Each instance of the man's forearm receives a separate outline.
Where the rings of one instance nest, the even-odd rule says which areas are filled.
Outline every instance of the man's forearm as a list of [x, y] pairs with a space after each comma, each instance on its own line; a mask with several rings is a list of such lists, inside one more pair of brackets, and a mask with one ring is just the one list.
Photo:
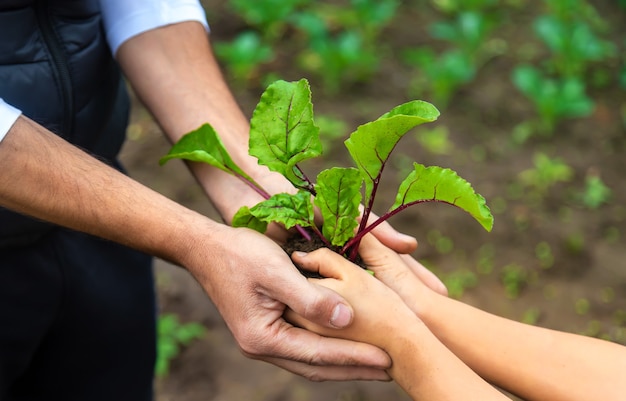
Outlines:
[[[181, 136], [207, 122], [214, 127], [236, 162], [259, 182], [266, 185], [269, 192], [285, 191], [286, 181], [282, 177], [271, 174], [266, 168], [258, 165], [256, 160], [248, 155], [248, 122], [226, 84], [214, 56], [204, 27], [196, 22], [184, 22], [151, 30], [130, 39], [120, 47], [117, 57], [135, 91], [155, 117], [167, 136], [173, 141], [178, 140]], [[191, 164], [192, 171], [221, 213], [228, 220], [241, 205], [232, 205], [234, 199], [241, 199], [251, 194], [246, 185], [223, 172], [205, 165]]]
[[0, 205], [57, 224], [112, 240], [179, 263], [178, 257], [185, 253], [185, 231], [198, 215], [127, 177], [82, 151], [25, 117], [20, 117], [0, 144]]

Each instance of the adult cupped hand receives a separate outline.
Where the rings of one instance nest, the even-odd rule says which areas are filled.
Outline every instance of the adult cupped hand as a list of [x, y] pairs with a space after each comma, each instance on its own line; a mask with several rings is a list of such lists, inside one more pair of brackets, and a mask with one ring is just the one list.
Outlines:
[[351, 324], [354, 310], [343, 298], [330, 289], [308, 282], [295, 267], [288, 256], [273, 240], [252, 230], [219, 225], [216, 230], [214, 225], [205, 236], [194, 236], [184, 264], [206, 291], [221, 313], [244, 355], [251, 358], [266, 361], [314, 381], [335, 380], [390, 380], [385, 370], [389, 367], [391, 362], [387, 354], [378, 348], [368, 344], [333, 338], [323, 337], [288, 323], [282, 316], [287, 308], [310, 321], [323, 326], [333, 328], [342, 328]]

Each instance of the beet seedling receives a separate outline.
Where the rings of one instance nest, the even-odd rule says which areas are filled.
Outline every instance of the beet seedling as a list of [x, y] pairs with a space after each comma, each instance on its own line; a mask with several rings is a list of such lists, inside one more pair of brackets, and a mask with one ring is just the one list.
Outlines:
[[[437, 119], [440, 113], [432, 104], [417, 100], [400, 105], [373, 121], [358, 127], [344, 143], [357, 167], [335, 167], [321, 171], [315, 181], [311, 180], [300, 166], [303, 161], [322, 155], [322, 147], [319, 137], [319, 129], [314, 122], [310, 88], [306, 79], [295, 82], [276, 81], [262, 95], [250, 122], [249, 152], [262, 165], [285, 176], [298, 190], [296, 194], [280, 193], [272, 196], [234, 163], [213, 128], [208, 123], [181, 138], [161, 160], [161, 164], [174, 158], [207, 163], [238, 177], [267, 199], [252, 207], [242, 207], [233, 218], [233, 226], [249, 227], [263, 233], [271, 222], [279, 223], [289, 229], [297, 226], [304, 235], [308, 235], [304, 228], [308, 228], [330, 248], [355, 261], [360, 239], [382, 222], [410, 206], [425, 202], [444, 202], [458, 207], [469, 213], [489, 232], [492, 228], [493, 218], [482, 196], [474, 192], [470, 184], [451, 170], [435, 166], [427, 167], [414, 162], [414, 169], [401, 183], [395, 201], [388, 211], [371, 224], [366, 224], [371, 213], [383, 170], [393, 150], [401, 138], [414, 127]], [[319, 209], [324, 220], [321, 229], [314, 222], [314, 206]], [[362, 203], [364, 207], [361, 222], [357, 223]]]

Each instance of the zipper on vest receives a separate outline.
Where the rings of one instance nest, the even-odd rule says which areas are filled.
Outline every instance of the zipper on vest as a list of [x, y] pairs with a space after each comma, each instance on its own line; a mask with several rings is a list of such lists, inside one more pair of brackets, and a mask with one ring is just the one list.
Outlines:
[[60, 134], [67, 138], [71, 138], [73, 133], [74, 109], [74, 103], [71, 78], [68, 59], [57, 35], [54, 29], [52, 21], [47, 9], [47, 0], [38, 0], [35, 6], [37, 19], [45, 46], [46, 46], [50, 55], [53, 75], [60, 88], [64, 114], [62, 130]]

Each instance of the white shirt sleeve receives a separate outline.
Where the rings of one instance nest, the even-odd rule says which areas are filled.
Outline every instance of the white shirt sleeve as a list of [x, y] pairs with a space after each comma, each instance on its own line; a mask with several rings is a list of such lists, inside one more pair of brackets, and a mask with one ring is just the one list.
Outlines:
[[0, 143], [16, 121], [19, 116], [21, 115], [21, 111], [6, 103], [0, 97]]
[[198, 0], [100, 0], [101, 8], [108, 42], [112, 52], [115, 55], [120, 45], [132, 37], [154, 28], [185, 21], [197, 21], [203, 24], [208, 32], [209, 28], [203, 7]]

